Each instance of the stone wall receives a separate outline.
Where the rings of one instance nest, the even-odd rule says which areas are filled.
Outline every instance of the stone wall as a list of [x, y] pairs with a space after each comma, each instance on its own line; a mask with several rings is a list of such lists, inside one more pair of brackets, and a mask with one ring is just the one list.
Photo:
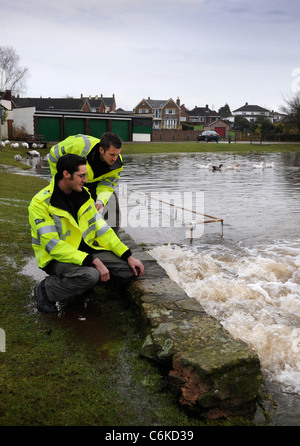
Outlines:
[[133, 251], [133, 255], [142, 260], [145, 266], [145, 272], [143, 276], [130, 284], [128, 291], [129, 297], [139, 308], [146, 328], [146, 332], [141, 354], [145, 357], [154, 361], [167, 371], [168, 386], [171, 391], [175, 392], [181, 405], [196, 415], [210, 419], [224, 417], [228, 418], [234, 415], [250, 418], [254, 416], [259, 389], [262, 383], [262, 378], [259, 359], [254, 351], [242, 341], [234, 340], [228, 331], [224, 329], [216, 319], [207, 315], [203, 308], [196, 299], [190, 297], [175, 283], [168, 277], [165, 271], [152, 256], [134, 244], [133, 240], [123, 232], [120, 237]]

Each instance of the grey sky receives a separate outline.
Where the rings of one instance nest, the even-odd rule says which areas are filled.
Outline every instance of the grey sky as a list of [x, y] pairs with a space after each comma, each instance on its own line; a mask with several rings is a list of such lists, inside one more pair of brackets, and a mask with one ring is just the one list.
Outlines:
[[50, 1], [34, 0], [0, 0], [1, 45], [13, 46], [20, 57], [20, 64], [29, 68], [30, 76], [27, 82], [27, 96], [36, 97], [94, 96], [102, 93], [105, 97], [115, 94], [118, 107], [130, 110], [143, 98], [165, 99], [178, 97], [189, 108], [208, 105], [216, 110], [228, 102], [232, 111], [246, 102], [277, 110], [283, 102], [283, 97], [292, 97], [300, 84], [297, 80], [300, 76], [300, 2], [296, 0], [139, 0], [54, 0]]

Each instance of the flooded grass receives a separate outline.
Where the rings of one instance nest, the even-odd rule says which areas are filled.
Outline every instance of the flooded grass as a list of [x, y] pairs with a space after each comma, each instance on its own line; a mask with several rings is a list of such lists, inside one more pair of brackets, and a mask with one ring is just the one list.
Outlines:
[[[199, 421], [190, 419], [176, 406], [174, 397], [164, 390], [164, 381], [157, 368], [139, 356], [141, 341], [139, 322], [134, 308], [130, 307], [126, 300], [106, 289], [97, 289], [84, 299], [69, 303], [61, 308], [60, 317], [38, 314], [32, 296], [36, 279], [22, 272], [32, 253], [27, 211], [27, 207], [31, 198], [46, 182], [35, 177], [10, 174], [1, 172], [0, 181], [2, 200], [0, 204], [0, 226], [1, 242], [0, 326], [6, 333], [6, 351], [1, 353], [0, 378], [1, 397], [0, 404], [0, 426], [38, 425], [61, 426], [187, 425], [202, 425]], [[17, 205], [12, 205], [17, 196]]]

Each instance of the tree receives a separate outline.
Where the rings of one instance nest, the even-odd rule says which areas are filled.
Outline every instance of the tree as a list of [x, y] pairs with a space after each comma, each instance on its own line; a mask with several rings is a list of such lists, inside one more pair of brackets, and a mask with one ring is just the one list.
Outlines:
[[234, 123], [234, 128], [237, 130], [244, 131], [248, 131], [250, 126], [250, 122], [245, 118], [240, 116], [235, 116]]
[[219, 114], [221, 118], [225, 118], [231, 116], [231, 111], [229, 105], [226, 103], [224, 106], [219, 109], [218, 114]]
[[13, 47], [7, 46], [0, 46], [0, 91], [11, 90], [12, 94], [15, 95], [26, 91], [26, 79], [29, 73], [28, 68], [19, 66], [19, 57]]
[[294, 98], [287, 100], [289, 99], [284, 99], [286, 103], [285, 105], [281, 106], [281, 110], [286, 116], [284, 122], [291, 125], [295, 127], [300, 131], [300, 93], [297, 93]]

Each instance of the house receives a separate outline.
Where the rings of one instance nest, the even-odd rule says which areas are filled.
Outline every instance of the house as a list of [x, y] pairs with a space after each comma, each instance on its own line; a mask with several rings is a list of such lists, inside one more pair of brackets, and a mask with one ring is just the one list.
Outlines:
[[185, 106], [183, 103], [181, 106], [180, 104], [180, 110], [181, 108], [180, 115], [180, 121], [183, 122], [188, 122], [190, 118], [189, 117], [189, 111]]
[[88, 110], [92, 112], [105, 113], [111, 113], [116, 111], [116, 106], [115, 97], [114, 93], [112, 97], [105, 97], [104, 98], [102, 93], [100, 97], [96, 96], [93, 99], [92, 97], [86, 98], [86, 104], [89, 104], [90, 110]]
[[0, 130], [1, 140], [8, 139], [11, 134], [12, 130], [13, 120], [13, 109], [11, 99], [11, 90], [7, 90], [3, 92], [0, 91], [0, 107], [3, 111], [4, 114], [5, 112], [6, 118], [5, 123], [2, 125], [0, 120]]
[[225, 138], [228, 139], [230, 134], [230, 124], [227, 123], [221, 119], [219, 119], [206, 126], [204, 126], [204, 131], [208, 130], [212, 130], [216, 132], [220, 135], [221, 138]]
[[246, 102], [245, 105], [233, 111], [232, 112], [232, 116], [230, 120], [230, 121], [234, 122], [234, 118], [237, 116], [246, 118], [249, 122], [254, 122], [256, 121], [258, 117], [264, 117], [268, 119], [273, 123], [276, 123], [280, 121], [284, 115], [281, 115], [276, 112], [272, 112], [267, 109], [264, 108], [257, 105], [251, 105]]
[[189, 116], [189, 122], [196, 124], [199, 124], [208, 125], [220, 118], [220, 115], [216, 112], [210, 109], [209, 108], [207, 104], [205, 107], [201, 107], [195, 106], [194, 109], [188, 112]]
[[157, 130], [166, 129], [175, 129], [179, 128], [180, 122], [180, 111], [179, 98], [176, 103], [173, 99], [163, 100], [156, 100], [148, 98], [149, 99], [143, 99], [134, 109], [134, 114], [147, 114], [152, 115], [153, 119], [153, 129]]

